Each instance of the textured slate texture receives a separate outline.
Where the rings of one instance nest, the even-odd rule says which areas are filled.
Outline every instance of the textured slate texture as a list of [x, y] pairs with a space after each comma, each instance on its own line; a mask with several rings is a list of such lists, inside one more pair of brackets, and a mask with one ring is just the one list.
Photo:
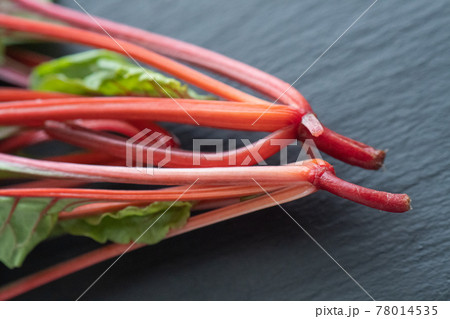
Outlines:
[[[376, 300], [449, 300], [450, 213], [449, 130], [450, 108], [450, 33], [449, 27], [450, 5], [448, 1], [385, 1], [381, 0], [294, 85], [310, 102], [324, 123], [335, 130], [380, 148], [389, 148], [385, 169], [375, 172], [348, 166], [326, 156], [342, 177], [363, 185], [396, 192], [407, 192], [412, 197], [414, 210], [405, 214], [388, 214], [360, 206], [326, 193], [320, 193], [283, 206]], [[368, 300], [368, 296], [278, 208], [273, 208], [166, 241], [124, 256], [83, 298], [94, 300], [271, 300]], [[292, 82], [370, 5], [372, 1], [238, 1], [178, 0], [90, 1], [82, 0], [81, 4], [91, 13], [195, 43], [238, 59]], [[42, 244], [28, 259], [23, 269], [11, 272], [1, 269], [2, 282], [22, 275], [96, 246], [88, 240], [63, 239]], [[76, 299], [111, 262], [106, 262], [26, 294], [19, 299]], [[173, 129], [188, 146], [192, 137], [255, 138], [262, 135], [205, 129], [197, 130], [184, 126]], [[71, 0], [64, 0], [62, 4], [77, 7]]]

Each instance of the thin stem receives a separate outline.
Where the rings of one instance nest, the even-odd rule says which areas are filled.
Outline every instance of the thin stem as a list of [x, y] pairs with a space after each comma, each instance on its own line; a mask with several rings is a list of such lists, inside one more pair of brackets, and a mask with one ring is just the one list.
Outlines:
[[79, 180], [86, 180], [103, 181], [119, 183], [168, 185], [185, 185], [194, 183], [212, 185], [248, 185], [255, 181], [265, 185], [289, 185], [308, 182], [320, 188], [342, 197], [364, 205], [382, 210], [394, 212], [402, 212], [410, 210], [410, 200], [406, 194], [393, 194], [365, 188], [342, 180], [333, 176], [334, 172], [332, 166], [321, 160], [309, 160], [296, 165], [274, 166], [230, 167], [200, 168], [167, 168], [155, 169], [148, 174], [143, 174], [135, 168], [127, 167], [110, 167], [91, 165], [60, 163], [56, 165], [52, 162], [29, 159], [4, 154], [0, 154], [0, 169], [10, 172], [19, 172], [47, 178], [69, 178]]
[[16, 88], [2, 87], [0, 90], [0, 102], [7, 102], [23, 100], [49, 99], [68, 97], [73, 96], [66, 94], [62, 93], [48, 92], [44, 92], [34, 91], [26, 89], [20, 88]]
[[81, 97], [79, 98], [49, 99], [40, 102], [32, 101], [6, 102], [0, 104], [0, 124], [17, 124], [42, 122], [49, 120], [96, 119], [101, 114], [102, 119], [140, 120], [144, 119], [158, 121], [192, 124], [192, 115], [200, 125], [228, 129], [259, 131], [274, 131], [287, 126], [298, 123], [301, 115], [292, 107], [280, 105], [275, 105], [267, 112], [260, 119], [255, 125], [250, 125], [267, 107], [263, 104], [259, 104], [239, 102], [195, 100], [188, 99], [179, 101], [183, 108], [166, 98], [113, 97], [107, 97], [91, 98]]
[[[182, 200], [186, 201], [203, 200], [222, 199], [249, 196], [262, 193], [261, 188], [256, 185], [230, 186], [198, 186], [194, 185], [193, 187], [184, 186], [172, 187], [154, 190], [114, 190], [92, 189], [64, 188], [14, 188], [0, 189], [0, 196], [27, 197], [39, 197], [68, 198], [98, 200], [125, 201], [133, 202], [146, 201], [169, 201]], [[265, 187], [269, 190], [279, 189], [283, 185], [277, 186], [270, 185]], [[307, 181], [303, 184], [310, 184]]]
[[110, 155], [104, 153], [96, 152], [89, 152], [85, 153], [81, 152], [79, 153], [75, 153], [63, 155], [46, 157], [45, 160], [49, 161], [58, 162], [72, 163], [81, 164], [107, 164], [113, 160]]
[[[125, 163], [119, 163], [111, 161], [111, 157], [107, 154], [101, 153], [76, 153], [74, 154], [65, 155], [59, 156], [54, 156], [45, 158], [46, 160], [51, 161], [72, 163], [85, 164], [102, 164], [107, 165], [113, 163], [116, 165]], [[85, 182], [80, 180], [60, 179], [44, 179], [40, 180], [36, 180], [27, 182], [23, 182], [18, 184], [14, 184], [13, 188], [52, 188], [75, 187], [79, 187], [85, 184]]]
[[309, 180], [310, 175], [319, 167], [332, 167], [325, 162], [318, 160], [307, 161], [302, 165], [270, 166], [235, 167], [200, 168], [171, 168], [151, 169], [147, 175], [135, 167], [127, 167], [92, 165], [55, 162], [25, 158], [0, 153], [0, 170], [23, 173], [46, 178], [65, 178], [89, 181], [99, 181], [119, 183], [165, 185], [185, 185], [195, 183], [199, 184], [222, 185], [228, 184], [235, 185], [247, 185], [253, 183], [253, 178], [264, 184], [278, 185], [288, 183], [297, 183]]
[[234, 150], [225, 152], [214, 153], [185, 151], [180, 149], [169, 150], [149, 145], [129, 144], [126, 139], [108, 134], [95, 132], [91, 130], [73, 125], [51, 121], [46, 121], [45, 128], [49, 135], [56, 139], [81, 147], [96, 151], [104, 152], [118, 158], [127, 159], [130, 153], [137, 154], [138, 151], [142, 153], [142, 163], [148, 165], [157, 166], [161, 163], [164, 163], [163, 167], [213, 167], [236, 166], [252, 166], [264, 160], [277, 153], [293, 141], [292, 137], [296, 130], [295, 126], [290, 126], [279, 130], [251, 145]]
[[238, 198], [226, 198], [228, 199], [216, 200], [208, 200], [200, 201], [195, 204], [192, 209], [192, 211], [202, 211], [215, 209], [220, 208], [234, 204], [240, 203], [242, 199]]
[[[25, 130], [11, 137], [0, 142], [0, 152], [11, 152], [26, 147], [51, 140], [51, 138], [44, 129], [31, 129], [29, 130]], [[123, 121], [113, 120], [77, 120], [73, 121], [82, 127], [94, 130], [103, 131], [109, 131], [125, 135], [126, 136], [131, 137], [139, 133], [141, 131], [130, 124]]]
[[309, 133], [301, 132], [299, 134], [299, 138], [303, 140], [308, 139], [313, 139], [317, 148], [331, 156], [349, 164], [361, 167], [367, 169], [378, 169], [382, 166], [386, 155], [385, 151], [379, 150], [341, 135], [332, 131], [325, 127], [321, 136], [317, 137], [313, 137]]

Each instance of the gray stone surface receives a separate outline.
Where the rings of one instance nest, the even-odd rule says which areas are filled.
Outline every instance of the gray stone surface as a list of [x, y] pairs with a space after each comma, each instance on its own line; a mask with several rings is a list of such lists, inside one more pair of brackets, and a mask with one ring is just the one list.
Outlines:
[[[415, 1], [380, 1], [295, 84], [310, 102], [324, 123], [332, 129], [380, 148], [389, 148], [385, 169], [375, 172], [348, 166], [328, 157], [341, 177], [363, 185], [395, 192], [406, 192], [412, 197], [414, 210], [405, 214], [390, 214], [363, 207], [323, 192], [283, 206], [376, 300], [449, 300], [450, 174], [449, 170], [450, 62], [449, 1]], [[84, 297], [89, 300], [271, 300], [369, 300], [368, 296], [278, 208], [273, 208], [172, 239], [124, 256]], [[90, 1], [82, 0], [81, 4], [91, 13], [188, 41], [225, 54], [267, 71], [292, 83], [369, 5], [372, 1], [236, 1], [178, 0]], [[0, 274], [11, 279], [96, 246], [88, 240], [64, 238], [41, 245], [28, 259], [23, 269], [10, 273], [2, 268]], [[88, 269], [24, 295], [19, 299], [75, 299], [111, 262], [107, 262]], [[259, 134], [240, 133], [172, 126], [186, 146], [193, 136], [258, 138]], [[63, 5], [76, 6], [71, 0], [64, 0]]]

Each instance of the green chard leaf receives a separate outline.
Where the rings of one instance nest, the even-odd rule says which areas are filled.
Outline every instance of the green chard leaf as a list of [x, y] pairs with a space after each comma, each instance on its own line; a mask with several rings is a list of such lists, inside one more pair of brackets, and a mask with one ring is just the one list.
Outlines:
[[169, 230], [183, 227], [190, 215], [191, 202], [155, 202], [143, 208], [130, 206], [119, 211], [86, 218], [58, 221], [58, 214], [62, 211], [69, 211], [88, 202], [78, 199], [59, 199], [28, 197], [24, 198], [0, 197], [0, 262], [11, 268], [20, 267], [27, 256], [37, 245], [46, 239], [57, 236], [67, 234], [89, 237], [101, 243], [108, 241], [125, 244], [135, 241], [139, 243], [154, 244], [164, 239]]
[[58, 224], [64, 231], [72, 235], [87, 236], [101, 243], [108, 241], [125, 244], [135, 241], [139, 243], [154, 244], [164, 239], [170, 229], [176, 229], [184, 226], [190, 215], [190, 211], [192, 204], [188, 202], [155, 202], [146, 207], [142, 208], [130, 206], [115, 213], [107, 213], [97, 216], [80, 219], [72, 219], [60, 221]]
[[30, 197], [28, 198], [0, 197], [0, 261], [10, 268], [20, 267], [28, 254], [31, 252], [34, 247], [47, 238], [56, 224], [58, 219], [58, 213], [80, 200], [74, 199], [65, 199], [55, 200], [51, 198], [38, 198]]
[[59, 58], [42, 64], [36, 67], [31, 74], [31, 90], [48, 91], [90, 96], [138, 96], [161, 97], [207, 99], [212, 99], [212, 96], [200, 95], [178, 81], [148, 69], [136, 65], [122, 55], [106, 50], [92, 50]]

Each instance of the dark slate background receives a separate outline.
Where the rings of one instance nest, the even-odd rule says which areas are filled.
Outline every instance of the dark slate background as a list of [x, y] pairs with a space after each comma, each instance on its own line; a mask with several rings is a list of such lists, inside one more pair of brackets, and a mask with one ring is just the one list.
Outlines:
[[[449, 244], [450, 182], [449, 164], [450, 74], [450, 3], [446, 1], [386, 1], [380, 0], [295, 86], [310, 102], [323, 122], [332, 129], [380, 148], [389, 149], [385, 168], [376, 172], [350, 167], [324, 155], [335, 167], [339, 176], [362, 185], [395, 192], [406, 192], [412, 197], [414, 210], [404, 214], [384, 213], [349, 202], [323, 192], [283, 206], [376, 300], [446, 300], [450, 298]], [[321, 250], [302, 231], [280, 208], [275, 207], [172, 239], [124, 256], [82, 299], [91, 300], [369, 300], [368, 296]], [[262, 1], [254, 0], [238, 1], [178, 0], [90, 1], [78, 1], [91, 13], [191, 42], [225, 54], [292, 82], [370, 5], [372, 1]], [[8, 281], [98, 246], [87, 239], [62, 238], [42, 244], [30, 256], [21, 270], [0, 269], [1, 282]], [[18, 299], [75, 299], [110, 265], [108, 261], [28, 293]], [[186, 147], [190, 146], [192, 137], [239, 138], [257, 139], [261, 134], [214, 130], [171, 125]], [[52, 48], [59, 54], [68, 53], [72, 48], [58, 46]], [[74, 1], [66, 0], [62, 4], [76, 8]]]

